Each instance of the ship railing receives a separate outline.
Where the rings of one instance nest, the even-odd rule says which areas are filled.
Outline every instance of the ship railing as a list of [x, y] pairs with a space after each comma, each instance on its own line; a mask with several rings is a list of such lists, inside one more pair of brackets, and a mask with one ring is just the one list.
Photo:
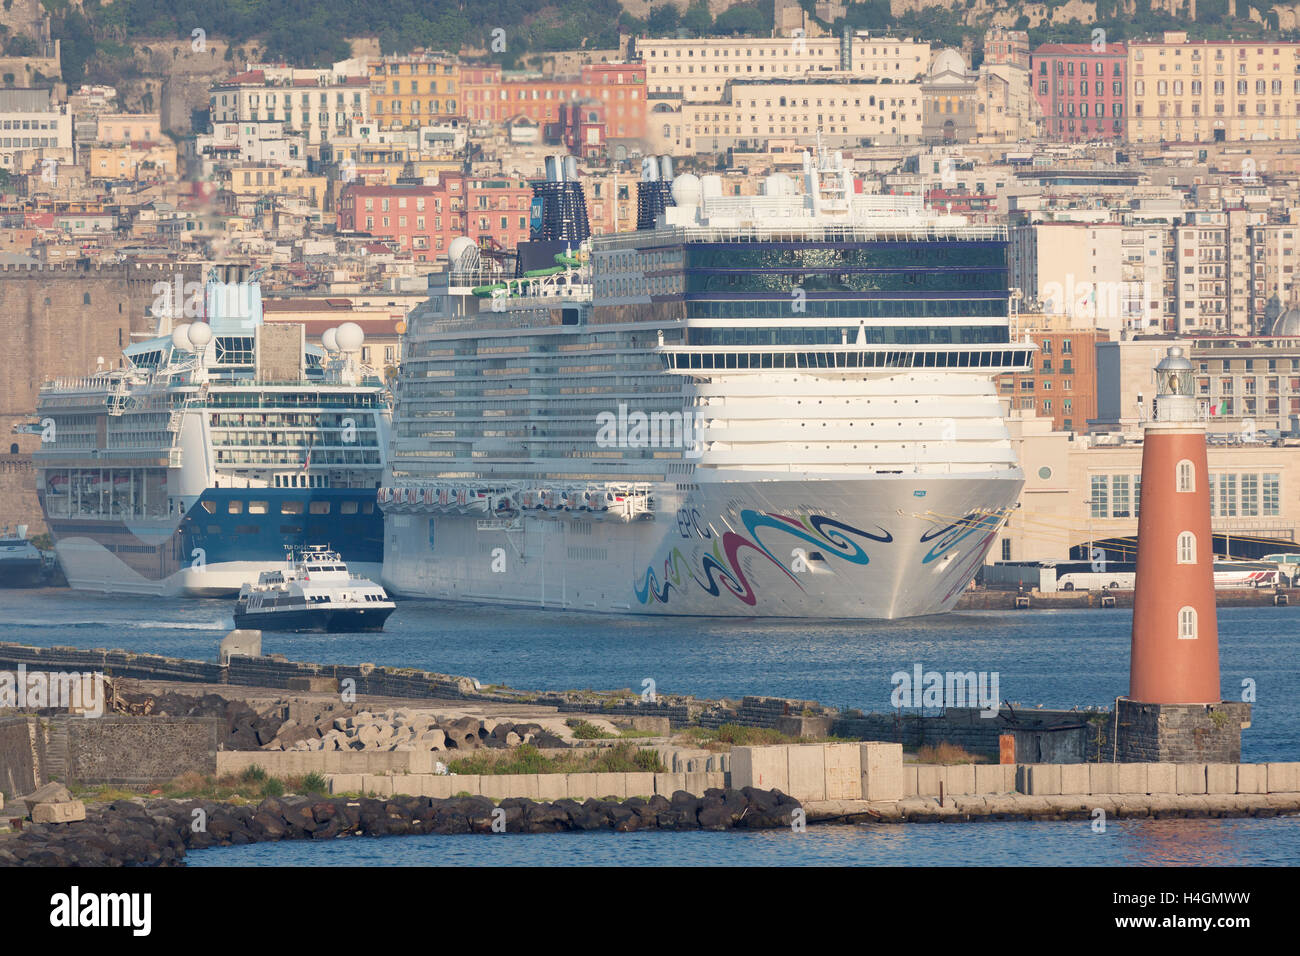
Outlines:
[[974, 240], [1007, 241], [1008, 235], [1006, 227], [999, 225], [950, 225], [938, 223], [909, 226], [892, 217], [877, 224], [846, 223], [833, 225], [810, 220], [806, 226], [793, 221], [788, 224], [775, 222], [754, 226], [718, 226], [666, 227], [653, 230], [599, 236], [594, 239], [597, 250], [639, 248], [654, 245], [700, 242], [725, 242], [748, 243], [826, 241], [942, 241], [961, 242]]

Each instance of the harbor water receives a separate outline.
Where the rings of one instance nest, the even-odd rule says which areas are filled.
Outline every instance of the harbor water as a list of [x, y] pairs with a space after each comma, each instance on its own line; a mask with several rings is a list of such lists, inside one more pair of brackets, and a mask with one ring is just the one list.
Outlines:
[[[893, 622], [819, 621], [628, 617], [473, 606], [430, 601], [402, 601], [382, 634], [349, 635], [264, 633], [263, 650], [295, 660], [421, 668], [529, 690], [642, 688], [653, 679], [656, 691], [710, 698], [768, 694], [876, 711], [889, 711], [893, 673], [915, 669], [995, 673], [1000, 698], [1022, 707], [1110, 706], [1126, 690], [1131, 613], [1125, 610], [981, 611]], [[813, 826], [804, 833], [708, 833], [560, 834], [510, 837], [443, 836], [260, 845], [195, 853], [193, 865], [378, 863], [383, 865], [588, 863], [613, 865], [700, 864], [1045, 864], [1072, 865], [1193, 864], [1300, 865], [1300, 826], [1285, 819], [1112, 821], [1104, 834], [1093, 833], [1088, 822], [990, 822], [920, 826]], [[231, 622], [231, 601], [129, 598], [61, 590], [7, 591], [0, 605], [0, 639], [39, 646], [106, 647], [211, 661]], [[1300, 729], [1300, 622], [1291, 608], [1251, 607], [1219, 610], [1222, 687], [1225, 700], [1254, 693], [1253, 726], [1243, 734], [1244, 762], [1296, 760]]]

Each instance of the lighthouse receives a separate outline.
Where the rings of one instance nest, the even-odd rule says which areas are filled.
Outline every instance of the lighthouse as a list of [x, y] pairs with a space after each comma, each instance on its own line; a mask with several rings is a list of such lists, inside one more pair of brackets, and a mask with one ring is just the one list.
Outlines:
[[1192, 364], [1175, 345], [1155, 367], [1157, 393], [1144, 426], [1136, 585], [1131, 643], [1130, 700], [1153, 704], [1217, 704], [1221, 699], [1206, 436], [1193, 393]]

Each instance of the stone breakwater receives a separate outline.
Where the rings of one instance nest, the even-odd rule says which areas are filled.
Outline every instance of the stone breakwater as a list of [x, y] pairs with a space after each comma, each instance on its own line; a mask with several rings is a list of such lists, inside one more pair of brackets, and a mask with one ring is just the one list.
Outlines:
[[410, 796], [383, 799], [307, 796], [268, 798], [256, 805], [239, 806], [204, 800], [127, 800], [87, 808], [84, 821], [48, 825], [32, 824], [0, 841], [0, 866], [178, 866], [189, 850], [285, 840], [428, 834], [552, 833], [569, 831], [706, 830], [789, 828], [801, 803], [782, 793], [746, 787], [742, 790], [709, 789], [700, 798], [684, 791], [644, 799], [535, 802], [526, 798], [503, 799], [499, 804], [480, 796], [437, 799]]

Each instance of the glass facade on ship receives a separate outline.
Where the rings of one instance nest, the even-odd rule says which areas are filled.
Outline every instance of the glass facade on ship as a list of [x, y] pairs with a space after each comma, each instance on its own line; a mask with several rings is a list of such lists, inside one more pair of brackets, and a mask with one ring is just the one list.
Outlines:
[[905, 346], [1003, 344], [1009, 342], [1008, 314], [1009, 280], [1006, 240], [998, 239], [954, 241], [946, 238], [903, 240], [885, 238], [855, 241], [809, 240], [757, 244], [742, 242], [688, 242], [683, 247], [681, 293], [688, 321], [685, 344], [693, 346], [755, 346], [860, 344]]

